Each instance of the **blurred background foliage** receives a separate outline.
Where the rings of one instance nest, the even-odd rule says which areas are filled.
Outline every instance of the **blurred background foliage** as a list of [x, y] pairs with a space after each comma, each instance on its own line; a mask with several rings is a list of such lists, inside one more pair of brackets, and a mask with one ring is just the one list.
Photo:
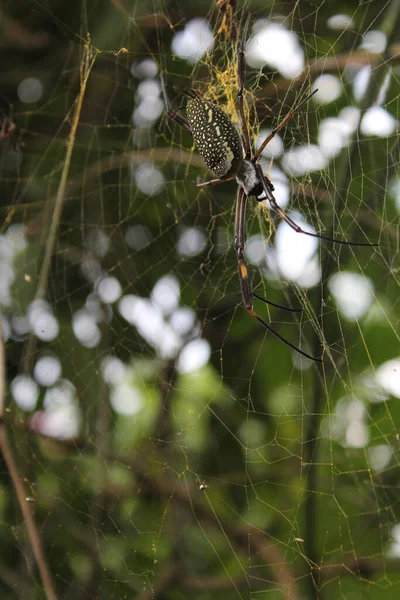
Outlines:
[[[174, 600], [180, 598], [394, 598], [398, 596], [400, 544], [398, 504], [400, 396], [399, 321], [399, 57], [400, 3], [329, 2], [128, 0], [36, 1], [1, 4], [0, 131], [0, 311], [5, 367], [1, 370], [0, 591], [2, 598], [126, 598]], [[248, 201], [248, 269], [256, 292], [281, 305], [304, 308], [301, 315], [262, 305], [256, 309], [280, 334], [315, 357], [324, 357], [321, 365], [300, 357], [250, 318], [241, 301], [233, 241], [235, 182], [201, 190], [195, 184], [210, 177], [188, 134], [166, 118], [159, 81], [162, 70], [173, 107], [183, 107], [181, 89], [195, 88], [224, 106], [236, 124], [236, 47], [248, 12], [252, 12], [245, 79], [247, 112], [253, 144], [315, 86], [320, 92], [287, 125], [275, 150], [263, 154], [262, 165], [276, 187], [277, 200], [306, 228], [353, 242], [378, 243], [378, 247], [343, 246], [289, 233], [263, 203]]]

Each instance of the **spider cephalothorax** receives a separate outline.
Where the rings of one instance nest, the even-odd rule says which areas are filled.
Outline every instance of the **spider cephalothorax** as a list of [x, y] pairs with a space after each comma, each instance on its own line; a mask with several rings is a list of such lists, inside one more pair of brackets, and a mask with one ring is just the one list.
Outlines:
[[[252, 153], [249, 130], [245, 117], [243, 89], [244, 61], [244, 46], [250, 21], [250, 15], [245, 25], [242, 39], [239, 43], [237, 69], [239, 111], [243, 140], [227, 114], [213, 102], [204, 99], [195, 91], [183, 92], [189, 98], [186, 108], [187, 119], [171, 108], [162, 74], [161, 75], [161, 85], [168, 117], [176, 122], [192, 135], [198, 150], [207, 166], [218, 178], [199, 184], [198, 187], [208, 186], [236, 178], [238, 186], [235, 215], [234, 238], [234, 246], [238, 262], [239, 278], [244, 305], [249, 314], [260, 322], [264, 327], [289, 346], [307, 357], [317, 361], [321, 360], [301, 350], [286, 340], [259, 316], [253, 309], [253, 297], [274, 306], [278, 306], [252, 292], [247, 270], [244, 253], [246, 232], [246, 205], [248, 196], [260, 197], [262, 193], [271, 207], [294, 231], [314, 237], [342, 244], [351, 244], [351, 243], [304, 230], [279, 206], [273, 193], [275, 189], [268, 177], [264, 174], [260, 165], [257, 161], [266, 146], [288, 121], [293, 117], [297, 110], [315, 94], [316, 89], [286, 115], [284, 119], [269, 133], [256, 152]], [[373, 246], [377, 244], [361, 243], [352, 243], [357, 246]], [[298, 310], [280, 307], [294, 312]]]

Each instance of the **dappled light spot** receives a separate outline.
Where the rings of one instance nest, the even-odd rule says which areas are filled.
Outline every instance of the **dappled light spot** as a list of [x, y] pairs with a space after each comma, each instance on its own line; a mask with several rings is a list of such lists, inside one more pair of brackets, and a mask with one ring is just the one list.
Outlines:
[[256, 69], [261, 68], [266, 64], [279, 70], [284, 77], [293, 78], [299, 76], [304, 67], [304, 54], [296, 34], [280, 24], [261, 20], [255, 23], [253, 30], [254, 32], [247, 44], [246, 53], [246, 60], [249, 66]]
[[86, 309], [81, 309], [74, 314], [72, 318], [72, 326], [74, 334], [83, 346], [90, 348], [97, 346], [101, 337], [100, 331], [94, 318]]
[[111, 304], [115, 302], [120, 298], [122, 291], [121, 285], [115, 276], [104, 276], [99, 281], [96, 286], [96, 290], [99, 297], [101, 301], [107, 304]]
[[195, 18], [188, 22], [184, 29], [176, 33], [172, 42], [172, 49], [175, 54], [191, 63], [195, 63], [202, 58], [207, 51], [210, 50], [213, 44], [213, 35], [209, 23], [205, 19]]
[[38, 78], [33, 77], [29, 77], [22, 80], [19, 85], [17, 90], [18, 96], [20, 101], [24, 103], [34, 103], [38, 102], [41, 98], [43, 93], [43, 86], [41, 82]]
[[111, 391], [110, 396], [110, 402], [113, 409], [118, 413], [122, 415], [133, 415], [138, 413], [144, 406], [144, 399], [142, 393], [132, 384], [127, 381], [123, 381], [116, 384]]
[[137, 250], [141, 250], [145, 248], [151, 242], [152, 238], [151, 232], [148, 227], [141, 225], [135, 225], [128, 228], [125, 234], [125, 239], [128, 245], [133, 249]]
[[150, 299], [143, 298], [132, 295], [127, 295], [122, 297], [119, 303], [119, 310], [121, 315], [130, 323], [135, 326], [140, 335], [155, 349], [162, 358], [167, 359], [175, 357], [182, 346], [182, 341], [180, 337], [168, 321], [164, 319], [164, 314], [158, 305]]
[[370, 279], [358, 273], [347, 271], [333, 274], [328, 283], [329, 290], [335, 298], [339, 310], [348, 320], [355, 321], [362, 318], [368, 310], [373, 300], [373, 285]]
[[356, 101], [360, 101], [364, 96], [367, 90], [369, 83], [371, 75], [371, 65], [367, 65], [357, 70], [355, 75], [349, 70], [347, 73], [348, 77], [353, 83], [353, 91]]
[[83, 275], [87, 280], [93, 283], [97, 280], [100, 275], [102, 271], [101, 263], [98, 259], [94, 258], [85, 258], [81, 263], [80, 268]]
[[325, 421], [324, 426], [328, 428], [326, 432], [329, 436], [331, 434], [333, 438], [346, 447], [355, 448], [363, 448], [369, 443], [369, 430], [366, 421], [367, 414], [363, 402], [359, 399], [355, 397], [342, 397], [337, 403], [335, 413], [329, 424]]
[[393, 454], [391, 446], [388, 444], [378, 444], [380, 445], [375, 445], [368, 448], [368, 456], [371, 467], [374, 471], [381, 471], [385, 469], [389, 464], [392, 458]]
[[266, 245], [261, 235], [260, 234], [256, 234], [248, 238], [245, 250], [246, 257], [250, 264], [259, 265], [263, 263], [266, 259]]
[[172, 314], [170, 322], [173, 329], [181, 336], [185, 336], [189, 334], [193, 329], [196, 321], [196, 315], [195, 311], [186, 307], [177, 308]]
[[14, 399], [18, 406], [23, 410], [29, 411], [34, 409], [39, 395], [39, 390], [38, 386], [32, 378], [27, 375], [20, 374], [14, 378], [11, 383], [11, 392]]
[[63, 379], [60, 382], [47, 390], [45, 394], [43, 404], [45, 409], [37, 412], [32, 416], [31, 423], [31, 428], [36, 431], [47, 436], [63, 440], [74, 438], [78, 435], [80, 423], [80, 412], [76, 400], [76, 390], [74, 385], [69, 380]]
[[169, 315], [177, 308], [180, 298], [180, 286], [178, 280], [173, 275], [165, 275], [156, 282], [151, 293], [151, 301], [161, 310], [164, 315]]
[[92, 252], [98, 257], [103, 258], [107, 254], [109, 250], [110, 244], [109, 236], [105, 233], [103, 229], [95, 228], [90, 231], [86, 237], [84, 241], [84, 246]]
[[139, 62], [132, 63], [131, 68], [131, 72], [134, 77], [139, 78], [155, 78], [158, 72], [158, 67], [154, 60], [150, 59], [151, 58], [147, 58]]
[[342, 31], [346, 29], [354, 27], [354, 23], [349, 15], [343, 14], [337, 14], [330, 17], [327, 21], [327, 25], [331, 30], [336, 31]]
[[388, 546], [387, 550], [387, 554], [389, 557], [400, 558], [400, 524], [397, 524], [392, 527], [391, 532], [391, 540]]
[[376, 372], [376, 380], [385, 391], [389, 394], [397, 398], [400, 398], [400, 358], [396, 358], [386, 362], [379, 366]]
[[126, 366], [120, 359], [115, 356], [109, 355], [101, 361], [101, 369], [104, 380], [110, 385], [114, 385], [120, 382], [126, 373]]
[[318, 136], [319, 145], [324, 155], [329, 158], [337, 156], [344, 147], [348, 146], [351, 136], [353, 132], [351, 127], [342, 119], [333, 117], [323, 120], [320, 124]]
[[368, 30], [363, 37], [362, 43], [360, 44], [360, 48], [364, 49], [372, 53], [382, 53], [385, 51], [387, 43], [387, 37], [384, 31], [378, 30]]
[[376, 106], [369, 109], [364, 115], [362, 119], [360, 129], [363, 134], [368, 135], [375, 135], [381, 137], [386, 137], [392, 134], [397, 130], [398, 124], [397, 120], [385, 109], [382, 107]]
[[142, 165], [138, 168], [134, 172], [137, 185], [141, 192], [152, 196], [160, 194], [164, 187], [164, 177], [161, 171], [149, 163]]
[[313, 95], [314, 100], [319, 102], [323, 104], [329, 103], [338, 99], [342, 93], [342, 84], [340, 80], [337, 76], [330, 74], [323, 74], [316, 79], [313, 84], [313, 90], [316, 89], [318, 90], [314, 96]]
[[54, 315], [52, 309], [46, 300], [35, 300], [29, 305], [27, 315], [27, 321], [29, 324], [30, 330], [40, 339], [44, 341], [51, 341], [57, 338], [59, 331], [59, 324], [57, 319]]
[[[264, 156], [268, 158], [277, 158], [281, 156], [283, 152], [283, 142], [281, 136], [278, 134], [276, 134], [263, 150], [261, 156]], [[271, 129], [267, 129], [263, 128], [259, 132], [257, 137], [255, 143], [256, 150], [258, 150], [265, 138], [271, 133]]]
[[314, 144], [307, 144], [309, 145], [297, 146], [287, 151], [282, 159], [282, 164], [286, 171], [288, 171], [291, 175], [296, 176], [302, 175], [308, 172], [323, 170], [328, 164], [325, 156], [319, 147]]
[[164, 109], [164, 105], [160, 97], [160, 92], [161, 90], [159, 81], [153, 79], [149, 79], [141, 82], [138, 86], [136, 94], [137, 100], [137, 106], [133, 113], [133, 123], [139, 127], [150, 127], [161, 115]]
[[32, 330], [38, 338], [44, 341], [52, 341], [58, 336], [59, 332], [59, 325], [58, 321], [54, 315], [48, 312], [43, 312], [34, 320], [31, 326]]
[[394, 199], [395, 203], [396, 210], [400, 213], [400, 178], [398, 177], [394, 177], [396, 178], [393, 178], [389, 187], [389, 192], [393, 199]]
[[60, 361], [55, 355], [42, 355], [37, 361], [35, 365], [33, 373], [34, 377], [38, 384], [47, 387], [54, 385], [61, 376], [62, 369]]
[[[304, 276], [306, 282], [305, 270], [308, 266], [319, 245], [319, 240], [313, 237], [298, 233], [288, 226], [285, 222], [281, 222], [277, 228], [275, 242], [277, 253], [276, 258], [278, 271], [287, 279], [298, 281], [299, 277]], [[302, 228], [307, 231], [314, 233], [314, 228], [298, 213], [290, 213], [291, 218]], [[319, 271], [317, 281], [310, 281], [313, 286], [319, 279]]]
[[195, 256], [201, 253], [204, 249], [206, 245], [206, 237], [203, 231], [197, 227], [185, 227], [181, 232], [178, 241], [177, 245], [178, 253], [182, 255], [182, 256], [191, 257]]
[[177, 368], [180, 373], [187, 373], [198, 370], [205, 366], [208, 362], [211, 354], [211, 350], [209, 342], [204, 339], [197, 339], [188, 343], [182, 350], [178, 359]]
[[249, 418], [240, 425], [239, 431], [239, 435], [243, 443], [247, 449], [257, 448], [258, 446], [262, 445], [265, 440], [266, 430], [258, 419]]

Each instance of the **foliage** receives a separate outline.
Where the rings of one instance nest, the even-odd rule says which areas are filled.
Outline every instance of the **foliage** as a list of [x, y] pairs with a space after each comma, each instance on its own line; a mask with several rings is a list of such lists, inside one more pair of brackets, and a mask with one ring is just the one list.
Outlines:
[[[394, 598], [398, 595], [400, 538], [398, 510], [399, 336], [399, 152], [397, 126], [399, 115], [398, 56], [399, 2], [386, 3], [236, 2], [85, 1], [77, 3], [41, 2], [3, 9], [2, 114], [0, 176], [2, 229], [0, 241], [1, 321], [5, 351], [4, 404], [0, 441], [3, 457], [0, 491], [0, 596], [10, 598], [195, 598]], [[288, 189], [290, 215], [327, 236], [380, 246], [360, 247], [320, 242], [305, 263], [317, 277], [312, 285], [276, 271], [277, 257], [301, 254], [305, 236], [294, 234], [296, 247], [282, 246], [280, 219], [252, 197], [247, 206], [248, 268], [255, 292], [280, 305], [303, 308], [301, 315], [261, 304], [256, 310], [285, 338], [324, 360], [321, 366], [298, 356], [250, 317], [241, 301], [233, 239], [235, 182], [199, 189], [195, 184], [210, 177], [188, 134], [163, 114], [158, 76], [162, 69], [173, 107], [184, 105], [179, 89], [194, 88], [224, 107], [236, 124], [236, 47], [247, 13], [259, 27], [272, 23], [294, 34], [306, 61], [298, 77], [287, 78], [266, 60], [262, 66], [245, 66], [246, 110], [253, 144], [260, 129], [272, 128], [303, 98], [321, 75], [335, 75], [341, 91], [333, 101], [311, 100], [282, 131], [284, 154], [260, 163], [276, 185]], [[214, 45], [197, 61], [181, 58], [171, 44], [195, 17], [208, 20]], [[352, 107], [362, 115], [354, 128], [342, 132], [341, 148], [317, 168], [315, 155], [323, 130]], [[392, 132], [368, 133], [362, 118], [375, 106], [397, 121]], [[334, 276], [351, 274], [351, 298], [343, 308]], [[299, 147], [310, 151], [303, 173], [290, 168]], [[329, 19], [344, 12], [352, 20], [342, 29], [329, 25]], [[370, 298], [364, 312], [350, 316], [364, 293]], [[363, 93], [358, 91], [357, 76], [370, 65]], [[377, 50], [370, 32], [386, 35], [384, 47]]]

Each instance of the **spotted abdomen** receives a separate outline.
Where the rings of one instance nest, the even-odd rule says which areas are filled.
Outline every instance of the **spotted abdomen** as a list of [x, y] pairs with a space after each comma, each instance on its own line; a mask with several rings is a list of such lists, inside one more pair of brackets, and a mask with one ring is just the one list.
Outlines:
[[204, 160], [207, 166], [216, 176], [221, 178], [235, 173], [243, 157], [243, 147], [238, 133], [228, 116], [214, 103], [195, 98], [189, 100], [186, 107], [186, 111], [187, 117], [193, 137], [199, 152]]

